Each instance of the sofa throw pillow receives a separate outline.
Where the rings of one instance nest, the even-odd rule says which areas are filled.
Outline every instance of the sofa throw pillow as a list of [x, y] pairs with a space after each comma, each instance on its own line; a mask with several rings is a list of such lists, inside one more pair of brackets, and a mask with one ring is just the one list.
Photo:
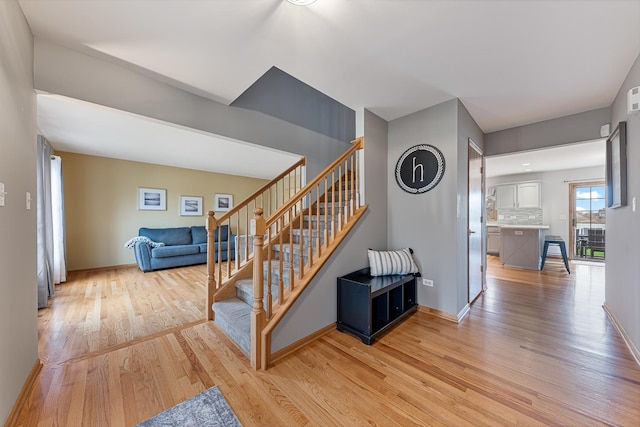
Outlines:
[[368, 256], [371, 276], [396, 275], [405, 275], [411, 273], [418, 273], [418, 268], [413, 259], [411, 250], [409, 247], [394, 251], [379, 251], [368, 249]]

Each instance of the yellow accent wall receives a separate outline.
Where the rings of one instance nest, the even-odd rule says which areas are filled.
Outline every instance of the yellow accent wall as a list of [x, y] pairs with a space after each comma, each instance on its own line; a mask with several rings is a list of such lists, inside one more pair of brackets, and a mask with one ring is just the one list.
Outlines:
[[[206, 212], [213, 209], [215, 193], [233, 194], [234, 206], [269, 181], [260, 179], [208, 172], [64, 152], [56, 152], [62, 159], [65, 199], [67, 267], [70, 271], [136, 263], [133, 249], [124, 248], [125, 242], [138, 234], [139, 227], [159, 228], [181, 226], [205, 225]], [[166, 189], [166, 211], [138, 210], [138, 191], [139, 187]], [[203, 196], [203, 216], [180, 216], [179, 200], [181, 196]], [[215, 213], [218, 218], [224, 213]]]

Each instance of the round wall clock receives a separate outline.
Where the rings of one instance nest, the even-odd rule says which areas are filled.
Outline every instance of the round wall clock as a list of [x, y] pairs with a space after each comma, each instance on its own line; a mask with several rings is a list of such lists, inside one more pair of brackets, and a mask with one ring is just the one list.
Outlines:
[[439, 183], [443, 176], [445, 167], [444, 155], [435, 147], [427, 144], [420, 144], [412, 147], [406, 150], [399, 159], [396, 165], [395, 172], [396, 181], [401, 188], [405, 191], [412, 194], [418, 194], [426, 192], [432, 189]]

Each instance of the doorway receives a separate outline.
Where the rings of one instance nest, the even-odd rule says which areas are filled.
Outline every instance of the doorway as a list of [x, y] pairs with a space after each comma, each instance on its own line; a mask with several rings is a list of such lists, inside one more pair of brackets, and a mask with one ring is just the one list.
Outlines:
[[470, 139], [468, 141], [468, 302], [471, 303], [477, 298], [484, 289], [483, 246], [484, 242], [483, 213], [484, 186], [483, 173], [483, 154], [479, 147]]
[[606, 252], [605, 242], [606, 214], [605, 181], [590, 181], [584, 182], [570, 183], [569, 189], [570, 193], [570, 214], [572, 219], [570, 228], [571, 250], [571, 258], [593, 261], [604, 261]]

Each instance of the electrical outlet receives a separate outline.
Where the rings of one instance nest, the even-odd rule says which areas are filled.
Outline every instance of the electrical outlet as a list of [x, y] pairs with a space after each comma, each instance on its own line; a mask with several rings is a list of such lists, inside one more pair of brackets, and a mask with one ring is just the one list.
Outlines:
[[433, 280], [429, 279], [422, 278], [422, 284], [425, 286], [433, 287], [434, 285], [434, 284]]

